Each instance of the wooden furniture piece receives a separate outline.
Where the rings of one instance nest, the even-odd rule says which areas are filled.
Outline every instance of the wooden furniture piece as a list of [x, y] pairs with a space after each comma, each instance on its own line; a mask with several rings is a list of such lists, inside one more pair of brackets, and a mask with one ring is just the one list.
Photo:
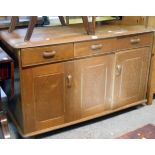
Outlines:
[[[30, 16], [30, 21], [28, 27], [28, 29], [25, 36], [24, 41], [29, 41], [32, 35], [34, 28], [37, 23], [37, 18], [38, 20], [37, 16]], [[12, 16], [11, 19], [11, 21], [9, 29], [9, 33], [13, 32], [15, 30], [16, 26], [19, 21], [19, 17], [17, 16]], [[67, 25], [66, 24], [65, 20], [63, 16], [59, 16], [60, 21], [63, 26]]]
[[[88, 35], [93, 34], [95, 34], [96, 18], [95, 16], [92, 16], [92, 22], [89, 22], [88, 20], [88, 16], [82, 16], [83, 23], [86, 31]], [[34, 28], [37, 23], [37, 16], [30, 16], [30, 21], [28, 27], [28, 29], [25, 36], [24, 41], [29, 41], [32, 35]], [[16, 26], [16, 25], [19, 21], [19, 17], [17, 16], [12, 16], [11, 21], [11, 23], [9, 29], [9, 33], [13, 32], [15, 30]], [[62, 25], [65, 26], [67, 25], [65, 20], [63, 16], [59, 16], [59, 19]]]
[[[154, 32], [155, 28], [155, 16], [122, 16], [122, 19], [118, 21], [115, 21], [114, 24], [118, 24], [133, 25], [144, 25], [147, 29], [147, 27], [151, 27]], [[155, 39], [153, 42], [151, 62], [150, 69], [148, 85], [147, 96], [147, 104], [151, 104], [150, 105], [153, 103], [153, 99], [155, 92], [155, 56], [154, 58], [155, 52]], [[155, 37], [155, 32], [154, 35]]]
[[145, 25], [146, 21], [146, 16], [122, 16], [122, 20], [117, 21], [116, 20], [117, 24], [130, 25]]
[[[155, 39], [153, 43], [152, 55], [151, 66], [149, 79], [148, 86], [147, 96], [148, 100], [148, 104], [152, 104], [153, 100], [153, 97], [155, 93], [155, 55], [154, 57], [155, 53]], [[145, 25], [147, 27], [152, 27], [152, 28], [155, 32], [155, 16], [151, 16], [147, 17]], [[154, 31], [154, 35], [155, 37], [155, 33]]]
[[[24, 28], [28, 27], [29, 21], [29, 16], [20, 16], [20, 19], [19, 16], [17, 16], [17, 21], [18, 25], [17, 23], [16, 28]], [[4, 30], [9, 29], [10, 25], [11, 17], [13, 16], [4, 16], [6, 17], [2, 16], [0, 18], [0, 30]], [[37, 26], [39, 26], [44, 25], [44, 21], [43, 17], [38, 17], [37, 22]]]
[[[0, 83], [4, 81], [5, 80], [11, 79], [11, 97], [13, 97], [14, 93], [14, 64], [12, 59], [0, 48]], [[8, 125], [7, 118], [5, 114], [2, 109], [1, 94], [1, 88], [0, 90], [0, 120], [2, 128], [3, 134], [4, 134], [4, 138], [10, 138], [10, 135]]]
[[0, 33], [1, 41], [1, 45], [14, 59], [16, 64], [15, 71], [15, 94], [9, 105], [9, 113], [17, 128], [21, 135], [26, 137], [53, 130], [102, 116], [116, 111], [147, 102], [146, 94], [151, 57], [153, 38], [153, 34], [152, 29], [147, 29], [143, 26], [127, 26], [119, 25], [97, 26], [95, 35], [86, 35], [83, 31], [83, 25], [73, 25], [65, 27], [41, 28], [36, 28], [30, 41], [24, 42], [25, 33], [28, 29], [23, 29], [15, 30], [14, 33], [8, 33], [8, 31], [3, 31]]
[[93, 34], [95, 34], [96, 20], [96, 16], [92, 16], [92, 22], [89, 22], [88, 20], [88, 16], [82, 16], [83, 23], [86, 31], [88, 35]]

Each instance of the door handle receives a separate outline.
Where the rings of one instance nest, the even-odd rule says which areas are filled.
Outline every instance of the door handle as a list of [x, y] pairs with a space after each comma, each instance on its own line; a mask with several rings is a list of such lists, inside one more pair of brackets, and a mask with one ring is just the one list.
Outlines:
[[95, 45], [91, 45], [91, 49], [94, 50], [100, 49], [104, 46], [101, 44], [97, 44]]
[[117, 65], [116, 68], [116, 76], [120, 76], [121, 75], [122, 67], [121, 65]]
[[131, 45], [132, 44], [135, 44], [140, 42], [140, 38], [134, 38], [130, 40]]
[[70, 88], [71, 88], [72, 84], [72, 75], [69, 74], [67, 77], [67, 87]]
[[44, 53], [43, 51], [43, 57], [46, 58], [51, 58], [55, 56], [56, 52], [57, 51], [53, 51], [49, 52], [45, 51]]

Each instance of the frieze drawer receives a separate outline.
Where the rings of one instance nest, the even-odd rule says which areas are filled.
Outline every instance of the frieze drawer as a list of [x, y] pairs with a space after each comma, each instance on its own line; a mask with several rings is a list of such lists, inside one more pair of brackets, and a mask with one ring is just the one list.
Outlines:
[[150, 46], [152, 43], [153, 38], [153, 34], [151, 33], [147, 33], [145, 34], [140, 34], [134, 35], [123, 37], [118, 37], [117, 42], [118, 42], [117, 45], [118, 50], [130, 49], [135, 48], [147, 46]]
[[59, 61], [66, 60], [70, 59], [74, 57], [73, 44], [64, 44], [60, 45], [52, 46], [40, 47], [32, 48], [22, 49], [21, 53], [21, 57], [22, 65], [23, 67], [28, 66], [40, 64], [43, 64], [53, 62]]
[[111, 38], [113, 39], [106, 39], [91, 41], [87, 41], [83, 42], [75, 43], [74, 47], [75, 53], [75, 57], [88, 56], [99, 54], [105, 53], [112, 52], [116, 51], [116, 38]]

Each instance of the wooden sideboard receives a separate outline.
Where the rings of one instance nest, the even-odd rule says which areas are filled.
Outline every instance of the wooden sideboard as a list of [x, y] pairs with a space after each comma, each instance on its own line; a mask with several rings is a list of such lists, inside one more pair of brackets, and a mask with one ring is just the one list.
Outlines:
[[81, 122], [108, 114], [116, 111], [147, 102], [146, 95], [151, 57], [153, 38], [153, 34], [152, 30], [143, 26], [125, 26], [121, 25], [105, 26], [100, 26], [96, 28], [96, 35], [87, 35], [80, 26], [55, 27], [51, 28], [36, 28], [30, 41], [28, 42], [24, 42], [24, 35], [27, 29], [22, 29], [16, 30], [11, 34], [6, 31], [1, 31], [1, 46], [15, 59], [15, 95], [13, 99], [11, 99], [9, 105], [10, 115], [17, 127], [21, 135], [25, 137], [31, 136], [60, 128]]

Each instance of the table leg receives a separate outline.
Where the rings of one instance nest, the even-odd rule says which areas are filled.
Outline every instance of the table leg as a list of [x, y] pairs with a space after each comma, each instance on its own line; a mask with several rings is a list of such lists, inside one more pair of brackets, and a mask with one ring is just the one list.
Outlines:
[[14, 64], [15, 63], [11, 62], [11, 99], [14, 95]]
[[1, 114], [0, 119], [2, 129], [4, 138], [7, 139], [11, 138], [9, 130], [8, 123], [6, 116], [3, 114]]
[[5, 139], [9, 139], [11, 137], [10, 134], [8, 124], [7, 118], [3, 112], [1, 98], [1, 86], [0, 89], [0, 121], [2, 129], [3, 135]]
[[2, 111], [2, 107], [1, 96], [1, 86], [0, 88], [0, 113]]

